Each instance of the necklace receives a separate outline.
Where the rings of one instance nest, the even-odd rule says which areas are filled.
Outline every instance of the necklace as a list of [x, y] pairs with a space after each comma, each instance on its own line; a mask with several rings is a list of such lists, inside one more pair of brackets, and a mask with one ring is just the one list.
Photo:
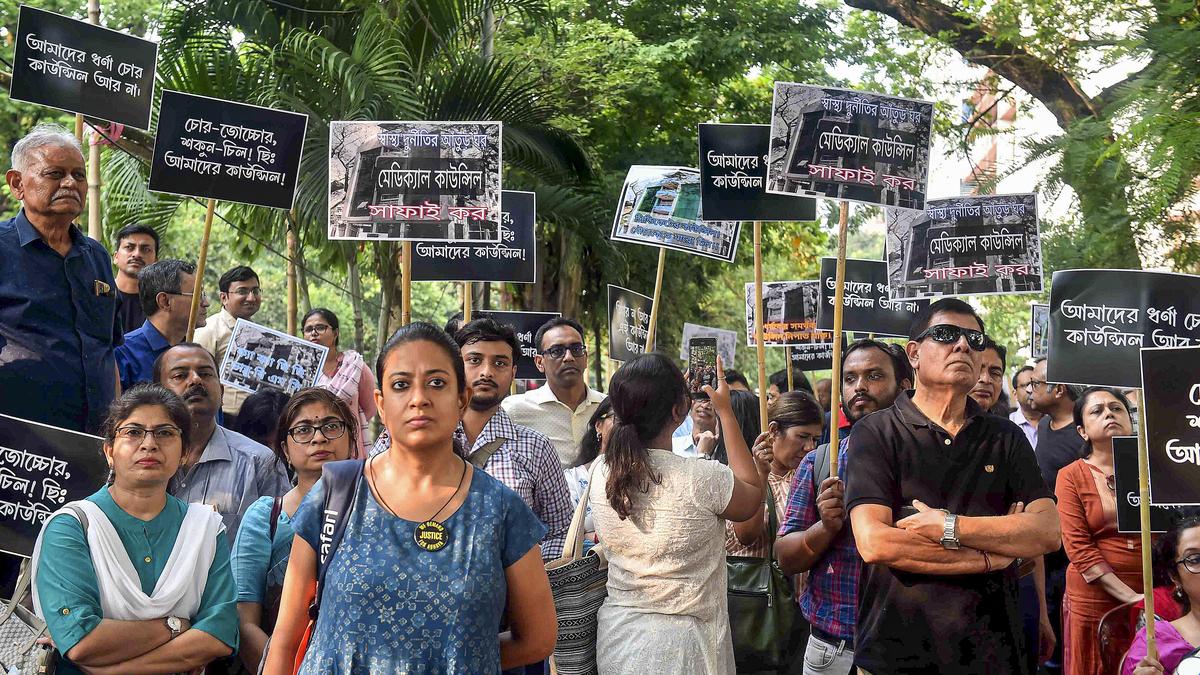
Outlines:
[[[444, 525], [436, 519], [449, 505], [460, 491], [465, 478], [466, 468], [466, 461], [462, 460], [462, 470], [458, 484], [455, 490], [443, 505], [429, 518], [418, 524], [414, 532], [414, 541], [423, 551], [434, 552], [439, 551], [449, 543], [450, 537], [448, 532]], [[399, 517], [386, 500], [372, 478], [368, 475], [372, 488], [379, 497], [381, 503], [387, 511], [394, 516]]]

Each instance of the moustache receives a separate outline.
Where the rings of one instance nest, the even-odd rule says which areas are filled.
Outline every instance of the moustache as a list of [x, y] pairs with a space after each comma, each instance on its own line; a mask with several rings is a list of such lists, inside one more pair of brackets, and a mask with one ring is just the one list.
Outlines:
[[194, 395], [208, 397], [208, 391], [203, 385], [193, 385], [184, 391], [183, 398], [187, 399]]
[[858, 394], [851, 398], [848, 402], [849, 405], [852, 406], [858, 402], [870, 402], [878, 404], [878, 401], [873, 397], [869, 395], [865, 394]]
[[483, 385], [488, 385], [494, 388], [498, 388], [498, 385], [493, 381], [489, 379], [483, 378], [473, 382], [471, 386], [476, 387]]

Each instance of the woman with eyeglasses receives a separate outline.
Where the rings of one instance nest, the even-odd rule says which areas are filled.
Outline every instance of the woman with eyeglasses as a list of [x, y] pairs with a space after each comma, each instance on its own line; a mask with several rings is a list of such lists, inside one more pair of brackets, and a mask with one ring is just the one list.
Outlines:
[[1181, 661], [1200, 646], [1200, 517], [1191, 515], [1182, 519], [1160, 538], [1154, 548], [1154, 572], [1157, 588], [1164, 585], [1171, 588], [1171, 597], [1182, 607], [1182, 616], [1172, 621], [1156, 618], [1155, 631], [1157, 659], [1148, 657], [1145, 626], [1139, 630], [1123, 660], [1121, 675], [1174, 675]]
[[248, 508], [239, 527], [232, 554], [232, 566], [237, 586], [237, 604], [241, 633], [240, 660], [250, 672], [257, 672], [268, 637], [273, 632], [294, 535], [292, 520], [303, 499], [321, 476], [322, 466], [328, 462], [349, 459], [352, 449], [358, 447], [358, 426], [346, 402], [328, 390], [308, 387], [292, 396], [277, 419], [276, 443], [272, 448], [278, 460], [290, 466], [296, 478], [296, 486], [282, 497], [262, 497]]
[[55, 645], [64, 658], [59, 663], [57, 673], [122, 674], [141, 672], [174, 673], [194, 671], [233, 652], [238, 646], [237, 617], [228, 546], [222, 518], [208, 505], [185, 503], [167, 493], [168, 482], [179, 467], [191, 428], [190, 412], [182, 399], [158, 384], [145, 384], [132, 387], [112, 404], [102, 428], [103, 450], [111, 469], [109, 483], [85, 499], [69, 503], [46, 519], [35, 545], [32, 559], [34, 608], [46, 622]]
[[342, 351], [339, 347], [340, 330], [338, 317], [331, 310], [324, 308], [314, 308], [305, 315], [301, 324], [303, 337], [311, 342], [327, 347], [328, 352], [317, 386], [328, 389], [346, 402], [353, 413], [359, 427], [357, 437], [359, 445], [352, 447], [352, 457], [365, 456], [369, 450], [368, 425], [378, 412], [374, 396], [377, 380], [360, 353], [350, 349]]
[[1116, 494], [1112, 438], [1132, 435], [1130, 404], [1121, 392], [1105, 387], [1090, 387], [1081, 394], [1074, 405], [1074, 423], [1084, 442], [1082, 457], [1058, 472], [1056, 489], [1064, 549], [1070, 562], [1066, 574], [1066, 590], [1062, 606], [1063, 671], [1072, 675], [1099, 675], [1107, 671], [1101, 660], [1098, 632], [1100, 621], [1108, 611], [1120, 605], [1141, 599], [1142, 577], [1140, 537], [1136, 534], [1118, 533], [1116, 517]]

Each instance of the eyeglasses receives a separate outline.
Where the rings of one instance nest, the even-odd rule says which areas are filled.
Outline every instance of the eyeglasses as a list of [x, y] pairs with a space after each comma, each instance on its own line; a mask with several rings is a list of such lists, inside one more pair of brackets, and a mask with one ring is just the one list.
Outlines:
[[302, 330], [303, 333], [307, 335], [320, 335], [326, 332], [331, 327], [326, 324], [312, 324], [314, 325], [305, 326]]
[[173, 425], [164, 425], [150, 429], [137, 425], [127, 425], [116, 429], [115, 433], [116, 437], [140, 443], [145, 438], [148, 433], [153, 437], [155, 441], [162, 442], [174, 439], [179, 439], [182, 435], [182, 429]]
[[[169, 295], [174, 295], [190, 297], [196, 294], [193, 292], [164, 292]], [[210, 301], [209, 293], [205, 292], [201, 294], [201, 298], [205, 303]]]
[[248, 288], [242, 287], [232, 291], [232, 294], [244, 298], [250, 296], [261, 297], [262, 292], [260, 287]]
[[1194, 553], [1174, 562], [1176, 565], [1183, 564], [1185, 568], [1189, 573], [1196, 574], [1200, 574], [1200, 553]]
[[554, 360], [559, 360], [563, 359], [568, 351], [576, 358], [583, 358], [587, 353], [587, 349], [585, 345], [581, 343], [575, 343], [567, 346], [559, 345], [555, 345], [542, 351], [542, 354]]
[[1026, 383], [1025, 388], [1028, 389], [1032, 388], [1033, 389], [1049, 384], [1047, 381], [1043, 381], [1031, 379], [1030, 381]]
[[970, 348], [975, 351], [983, 351], [985, 347], [986, 337], [981, 331], [965, 328], [950, 324], [939, 324], [928, 328], [916, 336], [915, 341], [919, 341], [927, 337], [931, 338], [935, 341], [944, 344], [955, 344], [961, 337], [965, 337]]
[[317, 426], [309, 424], [303, 424], [297, 425], [287, 430], [287, 433], [292, 440], [298, 443], [307, 443], [314, 439], [315, 433], [319, 430], [324, 438], [331, 441], [342, 437], [346, 431], [346, 423], [339, 420], [326, 422]]

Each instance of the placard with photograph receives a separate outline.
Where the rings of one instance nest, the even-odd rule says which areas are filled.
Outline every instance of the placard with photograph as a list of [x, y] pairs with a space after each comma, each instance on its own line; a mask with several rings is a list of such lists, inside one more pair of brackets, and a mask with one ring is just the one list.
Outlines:
[[707, 221], [701, 209], [700, 172], [692, 168], [669, 166], [652, 166], [637, 165], [629, 167], [610, 234], [612, 240], [662, 247], [732, 262], [734, 258], [740, 231], [740, 221]]
[[1049, 341], [1049, 305], [1034, 303], [1031, 307], [1031, 355], [1033, 359], [1047, 358]]
[[243, 319], [237, 319], [220, 370], [220, 380], [223, 385], [253, 393], [264, 387], [272, 387], [290, 395], [303, 388], [315, 386], [319, 380], [328, 350], [322, 345], [289, 335]]
[[[765, 346], [783, 346], [816, 343], [832, 343], [833, 333], [817, 330], [817, 314], [820, 295], [818, 280], [791, 281], [767, 282], [763, 284], [763, 326]], [[747, 344], [752, 347], [757, 345], [754, 335], [754, 283], [745, 283]]]
[[684, 322], [680, 346], [680, 361], [688, 361], [687, 345], [692, 338], [701, 337], [714, 337], [717, 341], [717, 352], [721, 359], [724, 368], [734, 368], [737, 348], [737, 333], [733, 331]]

